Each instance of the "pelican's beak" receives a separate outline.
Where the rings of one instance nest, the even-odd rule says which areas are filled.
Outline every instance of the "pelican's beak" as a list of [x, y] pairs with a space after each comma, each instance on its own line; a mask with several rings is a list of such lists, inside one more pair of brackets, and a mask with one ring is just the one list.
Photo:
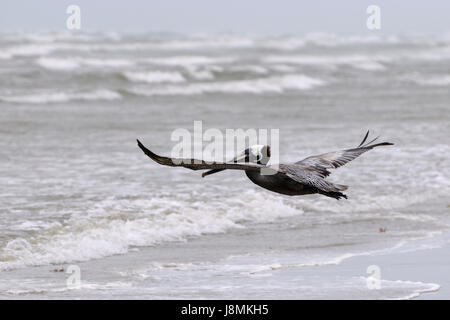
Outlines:
[[[229, 161], [231, 163], [236, 163], [245, 161], [245, 159], [247, 155], [244, 151], [236, 156], [233, 160]], [[202, 172], [202, 177], [213, 174], [219, 172], [226, 170], [224, 169], [211, 169], [213, 170], [209, 170], [203, 173]]]
[[233, 163], [244, 162], [246, 158], [248, 155], [249, 154], [244, 151], [239, 154], [231, 161], [229, 161]]
[[203, 173], [202, 172], [202, 177], [204, 177], [208, 175], [222, 171], [226, 170], [224, 169], [211, 169], [213, 170], [209, 170]]

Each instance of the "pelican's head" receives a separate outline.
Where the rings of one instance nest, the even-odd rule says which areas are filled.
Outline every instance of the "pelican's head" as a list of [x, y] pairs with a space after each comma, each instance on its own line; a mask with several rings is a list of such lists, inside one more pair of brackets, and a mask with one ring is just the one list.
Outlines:
[[269, 162], [271, 154], [270, 151], [270, 146], [266, 145], [253, 145], [242, 152], [236, 156], [233, 160], [234, 163], [242, 162], [249, 163], [255, 163], [265, 165]]

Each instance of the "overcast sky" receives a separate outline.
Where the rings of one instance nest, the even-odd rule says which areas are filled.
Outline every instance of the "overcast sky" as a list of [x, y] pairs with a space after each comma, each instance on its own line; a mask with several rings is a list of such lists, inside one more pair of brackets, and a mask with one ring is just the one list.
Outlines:
[[[311, 32], [351, 33], [424, 34], [441, 34], [450, 32], [450, 0], [375, 0], [371, 1], [361, 0], [311, 0], [307, 1], [293, 0], [156, 0], [75, 0], [71, 1], [57, 0], [0, 0], [0, 31], [66, 31], [67, 5], [76, 4], [81, 8], [81, 26], [84, 31], [144, 32], [153, 31], [186, 32], [199, 32], [212, 33], [217, 32], [280, 33], [301, 34]], [[366, 26], [366, 8], [373, 4], [381, 7], [381, 31], [369, 31]]]

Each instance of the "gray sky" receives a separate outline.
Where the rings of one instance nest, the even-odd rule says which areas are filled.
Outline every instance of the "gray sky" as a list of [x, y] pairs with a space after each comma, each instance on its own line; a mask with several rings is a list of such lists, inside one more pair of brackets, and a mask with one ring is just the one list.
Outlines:
[[[71, 1], [57, 0], [2, 0], [0, 6], [0, 31], [66, 31], [66, 7], [72, 3], [81, 7], [81, 30], [90, 31], [141, 32], [154, 31], [185, 32], [203, 32], [207, 33], [222, 32], [277, 33], [303, 34], [309, 32], [352, 33], [361, 34], [367, 33], [426, 34], [440, 34], [450, 32], [450, 0], [382, 0], [339, 0], [311, 0], [307, 1], [293, 0], [162, 0], [128, 0], [124, 1], [108, 0], [75, 0]], [[381, 31], [369, 31], [366, 27], [366, 9], [371, 3], [381, 7]]]

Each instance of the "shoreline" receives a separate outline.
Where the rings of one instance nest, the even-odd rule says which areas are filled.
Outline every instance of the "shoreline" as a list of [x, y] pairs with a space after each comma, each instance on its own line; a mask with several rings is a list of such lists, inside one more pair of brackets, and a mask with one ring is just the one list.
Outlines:
[[[169, 243], [156, 247], [147, 247], [133, 250], [125, 254], [76, 263], [82, 271], [82, 287], [77, 290], [67, 289], [66, 284], [68, 264], [30, 267], [0, 273], [0, 281], [4, 287], [14, 283], [21, 285], [1, 291], [1, 299], [76, 299], [82, 297], [88, 299], [188, 299], [247, 299], [251, 297], [262, 299], [447, 299], [450, 295], [450, 276], [447, 271], [450, 267], [450, 233], [446, 232], [432, 238], [418, 239], [388, 249], [362, 253], [355, 252], [352, 256], [331, 260], [323, 264], [302, 265], [297, 263], [302, 253], [295, 250], [271, 250], [267, 248], [249, 252], [249, 248], [257, 244], [261, 237], [259, 228], [238, 229], [230, 234], [209, 235], [185, 242]], [[381, 289], [369, 289], [367, 285], [369, 275], [368, 266], [379, 266]], [[51, 272], [61, 267], [65, 272]]]

